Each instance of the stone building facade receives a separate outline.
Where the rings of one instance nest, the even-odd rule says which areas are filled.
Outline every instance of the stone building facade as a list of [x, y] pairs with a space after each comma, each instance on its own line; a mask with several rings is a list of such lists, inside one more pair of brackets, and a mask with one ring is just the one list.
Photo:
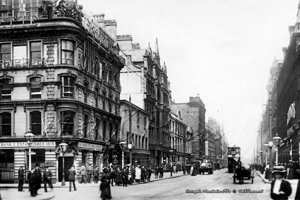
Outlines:
[[115, 20], [104, 20], [104, 15], [95, 15], [93, 19], [86, 15], [81, 6], [74, 2], [67, 4], [63, 1], [58, 1], [56, 5], [49, 1], [32, 1], [22, 4], [15, 4], [8, 0], [5, 11], [1, 10], [2, 15], [0, 27], [0, 77], [1, 89], [0, 112], [1, 123], [0, 138], [0, 150], [5, 153], [0, 154], [0, 182], [12, 182], [17, 180], [17, 171], [20, 166], [24, 166], [28, 171], [28, 146], [24, 138], [26, 132], [31, 131], [35, 136], [32, 148], [32, 166], [39, 162], [42, 169], [48, 165], [54, 176], [54, 181], [62, 181], [62, 155], [59, 151], [58, 144], [64, 141], [69, 145], [65, 157], [65, 172], [74, 164], [77, 170], [81, 164], [89, 164], [101, 166], [114, 162], [113, 157], [120, 152], [119, 141], [119, 133], [121, 121], [119, 110], [119, 102], [121, 89], [120, 82], [120, 72], [126, 61], [119, 54], [119, 48], [115, 39], [116, 24]]
[[124, 55], [123, 56], [127, 59], [127, 63], [121, 72], [121, 77], [122, 91], [121, 98], [128, 100], [130, 95], [132, 99], [132, 103], [145, 110], [150, 115], [149, 130], [149, 139], [150, 161], [151, 166], [154, 167], [160, 164], [169, 157], [170, 143], [169, 123], [170, 119], [170, 105], [171, 93], [167, 73], [167, 69], [165, 63], [161, 64], [159, 52], [158, 43], [156, 39], [155, 51], [152, 51], [151, 47], [141, 49], [139, 43], [132, 43], [132, 35], [118, 35], [117, 40]]
[[[121, 136], [121, 140], [126, 143], [125, 148], [129, 144], [133, 144], [131, 150], [124, 148], [124, 157], [125, 164], [130, 164], [130, 150], [132, 155], [132, 161], [137, 164], [147, 166], [151, 165], [150, 164], [149, 138], [149, 113], [128, 101], [126, 100], [120, 100], [120, 111], [122, 119], [120, 132]], [[130, 112], [131, 114], [131, 123], [130, 120]]]
[[196, 160], [203, 160], [203, 156], [205, 155], [205, 130], [206, 132], [205, 125], [205, 114], [206, 112], [205, 105], [198, 95], [197, 97], [190, 97], [189, 102], [187, 103], [178, 103], [172, 102], [171, 107], [175, 110], [179, 110], [181, 113], [182, 118], [185, 120], [187, 125], [191, 127], [194, 132], [193, 131], [192, 149], [193, 159]]

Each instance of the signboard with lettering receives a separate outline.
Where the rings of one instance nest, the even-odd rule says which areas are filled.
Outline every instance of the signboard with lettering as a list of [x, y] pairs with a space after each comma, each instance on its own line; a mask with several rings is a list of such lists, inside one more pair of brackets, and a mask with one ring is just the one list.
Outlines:
[[[26, 142], [1, 142], [0, 145], [0, 149], [5, 149], [22, 148], [28, 148], [28, 143]], [[31, 146], [33, 148], [45, 148], [50, 147], [55, 148], [56, 146], [55, 142], [33, 142]]]
[[101, 151], [103, 150], [103, 146], [101, 145], [86, 143], [79, 142], [78, 144], [78, 148], [83, 149], [95, 151]]

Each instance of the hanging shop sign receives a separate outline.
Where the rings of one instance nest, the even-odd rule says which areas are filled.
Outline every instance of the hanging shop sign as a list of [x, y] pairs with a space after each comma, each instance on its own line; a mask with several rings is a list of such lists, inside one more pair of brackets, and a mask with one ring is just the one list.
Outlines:
[[103, 146], [101, 145], [86, 143], [79, 142], [78, 144], [78, 148], [83, 149], [94, 151], [101, 151], [103, 150]]
[[[1, 142], [0, 145], [0, 149], [6, 149], [23, 148], [27, 148], [29, 147], [27, 142]], [[31, 144], [31, 148], [55, 148], [56, 145], [55, 142], [34, 142]]]

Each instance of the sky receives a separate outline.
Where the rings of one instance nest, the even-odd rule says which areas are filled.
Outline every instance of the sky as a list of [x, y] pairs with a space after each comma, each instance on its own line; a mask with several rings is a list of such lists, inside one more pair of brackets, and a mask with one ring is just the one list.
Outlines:
[[290, 38], [288, 30], [289, 26], [295, 25], [299, 0], [169, 0], [78, 0], [79, 4], [83, 5], [83, 9], [94, 14], [105, 13], [105, 19], [115, 19], [117, 23], [117, 35], [130, 34], [133, 38], [133, 42], [140, 43], [141, 48], [147, 48], [149, 42], [152, 49], [155, 50], [155, 41], [158, 37], [159, 50], [161, 61], [166, 63], [169, 81], [171, 82], [172, 98], [177, 103], [188, 102], [190, 96], [200, 96], [206, 107], [206, 121], [210, 116], [218, 120], [224, 127], [230, 146], [236, 145], [241, 147], [241, 155], [242, 161], [248, 163], [253, 157], [256, 140], [265, 103], [267, 102], [267, 92], [266, 88], [273, 59], [283, 59], [282, 47], [288, 47]]

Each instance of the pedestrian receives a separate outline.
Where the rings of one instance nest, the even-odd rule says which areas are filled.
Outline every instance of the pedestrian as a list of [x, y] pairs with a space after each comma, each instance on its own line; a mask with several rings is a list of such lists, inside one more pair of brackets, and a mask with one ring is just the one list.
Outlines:
[[160, 167], [156, 166], [155, 171], [155, 179], [157, 179], [159, 174], [159, 168]]
[[112, 198], [111, 193], [110, 183], [109, 183], [111, 179], [110, 175], [107, 168], [104, 168], [103, 171], [104, 173], [102, 177], [101, 176], [101, 181], [100, 188], [101, 194], [100, 196], [103, 200], [110, 199]]
[[39, 166], [39, 163], [36, 163], [35, 172], [34, 170], [35, 178], [35, 182], [36, 180], [35, 187], [36, 191], [35, 189], [36, 195], [37, 195], [38, 190], [41, 188], [42, 178], [41, 170]]
[[135, 169], [135, 178], [136, 182], [140, 183], [141, 177], [141, 172], [140, 165], [138, 165]]
[[131, 183], [132, 185], [135, 181], [135, 170], [134, 166], [131, 166]]
[[162, 164], [159, 168], [159, 178], [163, 178], [163, 167]]
[[74, 191], [76, 191], [75, 178], [76, 174], [75, 167], [73, 164], [72, 167], [68, 170], [67, 174], [69, 182], [69, 192], [71, 192], [72, 184], [73, 182]]
[[116, 178], [115, 176], [116, 185], [119, 186], [120, 186], [120, 185], [122, 182], [122, 170], [121, 172], [119, 165], [115, 171], [115, 174]]
[[91, 164], [90, 163], [87, 169], [87, 182], [90, 183], [91, 183], [92, 176], [93, 168]]
[[80, 173], [81, 173], [82, 178], [80, 183], [85, 183], [86, 185], [87, 181], [86, 178], [87, 172], [86, 168], [84, 164], [82, 164]]
[[122, 179], [123, 187], [127, 187], [128, 181], [129, 170], [128, 167], [124, 167], [126, 168], [123, 168], [122, 173]]
[[191, 171], [191, 175], [194, 176], [193, 173], [194, 169], [194, 165], [192, 165], [190, 171]]
[[145, 166], [142, 166], [141, 171], [141, 181], [145, 183], [147, 174], [146, 175], [146, 171], [144, 167]]
[[35, 197], [37, 195], [36, 188], [36, 178], [35, 169], [34, 166], [28, 174], [27, 178], [29, 181], [29, 190], [32, 197]]
[[44, 185], [44, 189], [46, 193], [47, 191], [47, 183], [52, 190], [53, 190], [52, 179], [52, 173], [48, 167], [45, 167], [46, 169], [43, 175]]
[[177, 168], [175, 163], [173, 163], [173, 173], [177, 173]]
[[97, 166], [95, 166], [93, 170], [93, 174], [94, 180], [93, 178], [94, 182], [94, 183], [98, 183], [99, 179], [99, 170]]
[[111, 180], [110, 181], [112, 186], [114, 186], [115, 179], [116, 177], [116, 173], [114, 168], [111, 164], [110, 171], [110, 178]]
[[150, 182], [152, 170], [151, 171], [150, 165], [147, 169], [147, 175], [148, 173], [147, 181]]
[[18, 187], [18, 191], [23, 191], [24, 177], [24, 170], [22, 166], [21, 165], [18, 171], [18, 178], [19, 182]]
[[[283, 180], [283, 176], [285, 171], [283, 167], [279, 166], [274, 166], [273, 169], [272, 173], [274, 178], [276, 179], [271, 182], [271, 188], [270, 193], [271, 199], [286, 200], [288, 199], [292, 192], [292, 190], [291, 186], [289, 182], [285, 180]], [[297, 199], [297, 193], [295, 198]]]

